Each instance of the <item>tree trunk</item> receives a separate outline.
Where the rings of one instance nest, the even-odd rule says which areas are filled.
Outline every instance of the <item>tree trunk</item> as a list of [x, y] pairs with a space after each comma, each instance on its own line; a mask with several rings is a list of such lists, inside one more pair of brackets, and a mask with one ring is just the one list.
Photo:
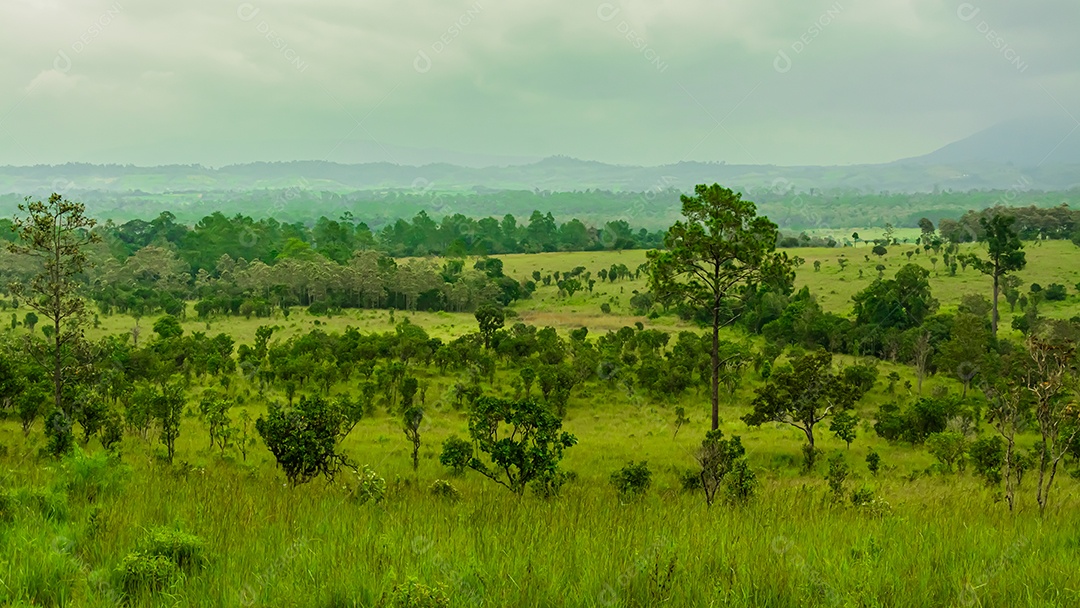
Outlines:
[[719, 342], [718, 338], [719, 326], [719, 303], [715, 302], [713, 308], [711, 358], [711, 411], [712, 415], [711, 424], [711, 430], [717, 430], [719, 425]]
[[992, 310], [992, 334], [996, 339], [999, 319], [998, 307], [999, 297], [999, 273], [997, 268], [995, 268], [993, 276], [993, 287]]

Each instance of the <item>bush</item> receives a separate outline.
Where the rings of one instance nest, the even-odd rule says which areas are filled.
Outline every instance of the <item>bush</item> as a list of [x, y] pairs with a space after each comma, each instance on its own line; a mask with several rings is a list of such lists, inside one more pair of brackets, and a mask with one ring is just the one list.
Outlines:
[[632, 460], [627, 465], [611, 474], [610, 481], [622, 499], [627, 500], [633, 500], [645, 494], [651, 485], [651, 473], [645, 460], [636, 465]]
[[690, 492], [702, 489], [702, 481], [700, 471], [692, 469], [686, 469], [678, 473], [681, 489], [686, 492]]
[[874, 500], [874, 493], [872, 488], [864, 485], [851, 493], [851, 501], [854, 506], [863, 506], [872, 503]]
[[271, 451], [290, 482], [295, 485], [307, 482], [321, 474], [331, 480], [346, 461], [343, 455], [337, 452], [339, 436], [348, 419], [340, 408], [319, 397], [309, 398], [304, 396], [295, 408], [284, 409], [272, 403], [265, 418], [260, 416], [255, 425], [257, 432]]
[[171, 584], [180, 577], [180, 570], [176, 564], [166, 557], [158, 555], [152, 555], [136, 551], [127, 555], [116, 569], [117, 586], [127, 595], [137, 595], [141, 593], [159, 591]]
[[420, 583], [414, 579], [410, 578], [403, 583], [395, 585], [391, 592], [383, 595], [378, 604], [380, 608], [446, 608], [451, 604], [442, 586], [430, 587]]
[[872, 448], [867, 455], [866, 460], [868, 470], [871, 474], [876, 476], [880, 469], [881, 459], [880, 455], [875, 451]]
[[357, 479], [357, 484], [351, 496], [361, 504], [371, 502], [376, 504], [384, 500], [387, 492], [387, 485], [385, 479], [380, 476], [372, 469], [368, 465], [364, 465], [362, 469], [356, 473]]
[[730, 503], [741, 504], [748, 502], [755, 494], [759, 484], [755, 472], [750, 468], [746, 458], [739, 458], [735, 462], [730, 472], [726, 478], [726, 497]]
[[116, 456], [108, 453], [99, 453], [93, 456], [89, 456], [78, 450], [72, 456], [66, 459], [63, 466], [65, 474], [58, 483], [69, 496], [78, 496], [88, 502], [93, 502], [99, 497], [117, 493], [122, 487], [130, 471], [128, 467], [120, 462]]
[[462, 439], [456, 435], [452, 435], [443, 442], [443, 449], [439, 459], [441, 464], [450, 468], [452, 472], [455, 476], [462, 476], [468, 467], [469, 463], [473, 456], [473, 446], [469, 441]]
[[1066, 287], [1062, 284], [1052, 283], [1046, 287], [1043, 296], [1047, 301], [1062, 301], [1066, 299], [1067, 295]]
[[984, 478], [988, 485], [996, 486], [1002, 482], [1002, 469], [1005, 457], [1005, 444], [998, 436], [988, 436], [975, 441], [970, 446], [969, 455], [976, 474]]
[[939, 462], [944, 472], [952, 473], [955, 467], [962, 472], [965, 467], [965, 456], [967, 449], [967, 441], [963, 434], [951, 431], [932, 434], [926, 440], [927, 449]]
[[192, 572], [200, 569], [206, 565], [207, 561], [205, 554], [205, 543], [201, 538], [173, 528], [160, 527], [151, 529], [143, 539], [141, 552], [146, 555], [166, 558], [183, 572]]
[[460, 491], [452, 485], [449, 481], [441, 480], [435, 480], [429, 488], [430, 493], [435, 497], [452, 502], [456, 502], [461, 499]]
[[844, 492], [844, 485], [849, 473], [849, 467], [842, 453], [838, 453], [829, 458], [829, 469], [826, 475], [826, 479], [835, 499], [839, 500], [842, 496]]

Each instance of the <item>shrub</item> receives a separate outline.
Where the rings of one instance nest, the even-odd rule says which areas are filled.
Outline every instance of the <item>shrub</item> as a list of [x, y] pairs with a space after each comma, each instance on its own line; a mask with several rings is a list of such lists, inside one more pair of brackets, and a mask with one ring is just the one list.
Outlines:
[[849, 474], [849, 467], [842, 453], [838, 453], [828, 459], [829, 469], [825, 477], [832, 492], [835, 499], [838, 500], [843, 496], [844, 490], [844, 485]]
[[387, 488], [386, 481], [367, 465], [364, 465], [362, 469], [356, 472], [357, 480], [357, 485], [353, 491], [352, 495], [361, 505], [369, 502], [378, 503], [385, 499]]
[[701, 475], [699, 470], [687, 469], [678, 473], [681, 488], [683, 491], [690, 492], [702, 489], [702, 482]]
[[440, 456], [440, 463], [450, 468], [452, 472], [455, 476], [463, 476], [473, 455], [473, 447], [470, 442], [461, 438], [456, 435], [452, 435], [443, 442], [443, 450]]
[[1067, 295], [1066, 287], [1062, 284], [1052, 283], [1046, 287], [1043, 296], [1047, 301], [1062, 301], [1066, 299]]
[[117, 493], [121, 488], [131, 470], [120, 462], [116, 456], [108, 453], [99, 453], [93, 456], [88, 456], [81, 451], [77, 451], [64, 462], [64, 474], [59, 484], [69, 496], [78, 496], [89, 502], [93, 502], [99, 497]]
[[851, 501], [854, 506], [863, 506], [872, 503], [874, 500], [874, 493], [872, 488], [864, 485], [851, 493]]
[[284, 409], [276, 404], [271, 405], [265, 418], [260, 416], [255, 425], [256, 429], [293, 485], [304, 483], [320, 475], [331, 479], [347, 461], [337, 450], [339, 436], [347, 420], [345, 414], [341, 410], [320, 397], [308, 398], [303, 396], [295, 408]]
[[881, 459], [880, 455], [875, 450], [871, 449], [866, 457], [867, 468], [871, 474], [876, 476], [880, 469]]
[[402, 583], [395, 585], [391, 592], [383, 595], [378, 604], [380, 608], [446, 608], [451, 604], [442, 586], [429, 587], [411, 578]]
[[435, 480], [430, 487], [429, 490], [432, 495], [438, 498], [453, 502], [460, 500], [461, 496], [460, 491], [452, 485], [449, 481], [441, 480]]
[[755, 472], [750, 468], [746, 458], [739, 458], [735, 462], [730, 472], [726, 478], [726, 497], [730, 503], [741, 504], [748, 502], [755, 494], [759, 484]]
[[152, 555], [136, 551], [127, 555], [116, 569], [117, 586], [127, 595], [137, 595], [141, 593], [159, 591], [171, 584], [180, 577], [180, 570], [176, 564], [166, 557], [158, 555]]
[[927, 449], [940, 463], [943, 470], [950, 473], [956, 468], [962, 472], [965, 467], [965, 456], [967, 449], [967, 441], [963, 434], [952, 431], [931, 434], [926, 441]]
[[627, 465], [611, 474], [610, 481], [622, 499], [627, 500], [633, 500], [645, 494], [651, 485], [651, 473], [645, 460], [636, 465], [632, 460]]
[[1005, 452], [1004, 442], [998, 436], [988, 436], [975, 441], [970, 446], [969, 455], [976, 474], [984, 478], [988, 485], [997, 486], [1002, 480], [1002, 468], [1004, 464]]
[[143, 539], [141, 552], [146, 555], [166, 558], [183, 572], [190, 572], [198, 570], [205, 566], [207, 562], [205, 554], [205, 542], [199, 537], [174, 528], [159, 527], [151, 529]]

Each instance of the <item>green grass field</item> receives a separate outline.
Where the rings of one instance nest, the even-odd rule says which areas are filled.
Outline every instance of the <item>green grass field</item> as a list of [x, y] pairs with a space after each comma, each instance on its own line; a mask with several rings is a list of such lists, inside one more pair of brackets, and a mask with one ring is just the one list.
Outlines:
[[[1027, 481], [1017, 511], [1010, 513], [994, 490], [969, 473], [940, 475], [926, 449], [884, 442], [870, 428], [879, 404], [910, 395], [902, 381], [915, 379], [911, 366], [880, 363], [880, 378], [895, 370], [903, 379], [891, 393], [882, 379], [858, 406], [862, 424], [850, 449], [821, 427], [818, 446], [828, 455], [842, 451], [852, 469], [847, 490], [867, 486], [877, 499], [870, 507], [832, 501], [823, 477], [824, 462], [811, 474], [798, 473], [802, 434], [788, 427], [748, 428], [742, 421], [758, 383], [748, 377], [735, 394], [724, 396], [721, 413], [725, 435], [740, 435], [762, 484], [759, 495], [746, 505], [706, 504], [700, 492], [682, 492], [680, 475], [695, 466], [694, 454], [708, 426], [708, 395], [698, 387], [673, 400], [656, 399], [599, 381], [574, 390], [564, 427], [579, 439], [562, 464], [576, 475], [558, 498], [518, 497], [474, 473], [456, 478], [437, 461], [443, 439], [466, 432], [466, 415], [451, 406], [450, 389], [458, 379], [421, 368], [415, 372], [426, 388], [420, 467], [414, 473], [399, 419], [381, 411], [359, 423], [344, 443], [347, 454], [387, 479], [387, 500], [362, 505], [351, 495], [358, 482], [351, 472], [293, 488], [258, 438], [246, 456], [209, 448], [207, 426], [190, 411], [184, 417], [174, 465], [165, 465], [158, 440], [128, 435], [121, 444], [122, 463], [108, 463], [96, 438], [64, 463], [38, 457], [44, 441], [40, 420], [27, 437], [11, 420], [0, 425], [2, 489], [0, 496], [0, 604], [27, 606], [244, 606], [370, 606], [407, 578], [443, 588], [452, 606], [1080, 606], [1080, 483], [1062, 472], [1048, 512], [1040, 516]], [[635, 323], [668, 331], [698, 329], [667, 316], [654, 320], [630, 315], [629, 297], [646, 286], [643, 279], [597, 284], [593, 291], [560, 298], [555, 287], [541, 287], [532, 298], [513, 305], [520, 321], [567, 331], [584, 326], [593, 335]], [[122, 597], [116, 582], [116, 567], [155, 526], [177, 527], [204, 540], [205, 567], [185, 574], [156, 593]], [[848, 314], [852, 295], [878, 277], [870, 247], [789, 250], [806, 260], [796, 282], [810, 287], [826, 310]], [[185, 331], [226, 332], [246, 344], [261, 324], [280, 325], [276, 340], [314, 329], [391, 331], [389, 311], [352, 311], [328, 318], [296, 311], [287, 319], [185, 320]], [[1041, 305], [1042, 314], [1063, 319], [1079, 314], [1080, 252], [1070, 243], [1029, 244], [1024, 283], [1064, 283], [1071, 294], [1066, 301]], [[644, 260], [644, 251], [504, 255], [505, 273], [517, 277], [583, 266], [593, 272], [619, 262], [633, 269]], [[952, 278], [939, 263], [931, 285], [944, 310], [953, 309], [965, 293], [990, 293], [989, 279], [969, 268]], [[654, 484], [644, 499], [624, 505], [607, 480], [612, 472], [632, 460], [649, 462]], [[447, 339], [476, 330], [472, 314], [395, 312], [394, 322], [406, 318]], [[268, 401], [285, 399], [278, 389], [261, 390], [238, 375], [227, 390], [253, 419], [264, 412]], [[101, 318], [91, 337], [131, 330], [136, 320], [118, 315]], [[428, 489], [436, 479], [449, 480], [462, 493], [459, 502], [436, 498]], [[900, 246], [886, 256], [886, 278], [907, 261]], [[506, 374], [500, 371], [487, 393], [512, 396]], [[883, 470], [873, 477], [864, 460], [871, 447], [882, 456]], [[923, 387], [928, 395], [937, 385], [959, 390], [956, 381], [935, 375]], [[675, 434], [674, 409], [684, 406], [691, 420]], [[152, 339], [153, 317], [139, 320], [142, 340]], [[199, 380], [189, 393], [193, 403], [209, 385]], [[842, 254], [852, 261], [842, 273], [835, 260]], [[348, 393], [353, 387], [340, 383], [331, 393]], [[925, 253], [912, 261], [931, 267]]]

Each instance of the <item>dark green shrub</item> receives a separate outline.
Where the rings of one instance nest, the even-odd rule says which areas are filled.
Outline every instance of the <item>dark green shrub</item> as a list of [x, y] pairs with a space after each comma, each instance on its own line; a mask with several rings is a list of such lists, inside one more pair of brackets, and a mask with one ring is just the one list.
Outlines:
[[442, 585], [432, 587], [420, 583], [411, 578], [402, 583], [395, 585], [391, 592], [383, 595], [378, 604], [379, 608], [448, 608], [451, 603]]
[[438, 498], [452, 502], [456, 502], [461, 499], [460, 491], [448, 481], [442, 480], [435, 480], [430, 487], [429, 490], [432, 495]]
[[875, 450], [871, 449], [866, 457], [867, 468], [871, 474], [876, 476], [880, 469], [881, 459], [880, 455]]
[[828, 459], [829, 469], [825, 477], [832, 492], [834, 499], [838, 500], [844, 495], [844, 486], [849, 473], [849, 467], [842, 453], [838, 453]]
[[1002, 482], [1002, 470], [1005, 458], [1005, 445], [1001, 438], [994, 436], [989, 436], [977, 440], [970, 445], [969, 456], [976, 474], [983, 478], [990, 486], [996, 486]]
[[197, 571], [207, 564], [205, 542], [198, 537], [173, 528], [160, 527], [151, 529], [143, 539], [141, 552], [146, 555], [164, 557], [174, 564], [181, 570], [185, 572]]
[[651, 485], [651, 474], [646, 461], [636, 464], [632, 460], [627, 465], [611, 474], [610, 482], [623, 500], [633, 500], [645, 494]]
[[469, 441], [462, 439], [456, 435], [452, 435], [443, 442], [443, 449], [439, 459], [441, 464], [450, 468], [452, 472], [455, 476], [462, 476], [468, 467], [469, 463], [473, 456], [473, 446]]
[[143, 593], [160, 591], [181, 577], [181, 572], [177, 565], [168, 558], [160, 555], [152, 555], [136, 551], [129, 554], [122, 560], [115, 572], [117, 586], [128, 596], [138, 595]]

